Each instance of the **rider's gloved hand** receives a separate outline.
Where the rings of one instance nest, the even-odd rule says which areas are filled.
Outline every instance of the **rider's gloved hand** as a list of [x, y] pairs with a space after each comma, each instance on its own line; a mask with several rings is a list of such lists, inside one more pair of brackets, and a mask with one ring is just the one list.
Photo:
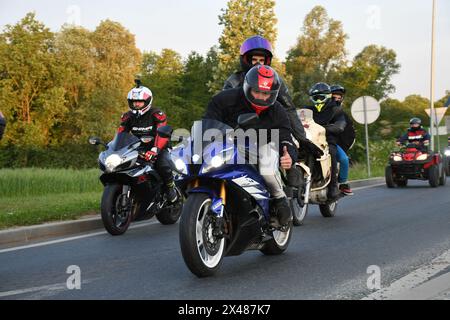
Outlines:
[[146, 152], [145, 155], [145, 160], [149, 162], [155, 162], [158, 155], [158, 148], [154, 147], [151, 150]]
[[317, 146], [314, 144], [312, 142], [309, 146], [309, 150], [312, 155], [317, 159], [321, 158], [324, 154], [324, 152]]
[[301, 147], [302, 147], [307, 150], [308, 153], [313, 155], [315, 159], [321, 158], [323, 155], [324, 154], [322, 149], [319, 148], [319, 147], [309, 140], [305, 140], [301, 142]]

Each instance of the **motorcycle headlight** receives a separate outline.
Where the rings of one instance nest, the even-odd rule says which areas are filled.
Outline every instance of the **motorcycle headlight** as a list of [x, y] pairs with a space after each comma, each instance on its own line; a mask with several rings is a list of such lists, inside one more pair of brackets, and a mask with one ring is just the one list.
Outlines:
[[450, 156], [450, 150], [445, 150], [445, 156]]
[[177, 171], [183, 174], [187, 175], [187, 167], [184, 161], [180, 158], [176, 159], [174, 163], [175, 163], [175, 168], [176, 166]]
[[225, 163], [233, 158], [233, 152], [228, 149], [222, 151], [217, 155], [211, 158], [211, 160], [203, 166], [201, 173], [203, 174], [213, 170], [219, 168], [225, 164]]
[[105, 166], [107, 171], [110, 172], [114, 171], [115, 168], [122, 164], [122, 159], [119, 155], [115, 154], [111, 154], [113, 155], [108, 156], [105, 161]]
[[427, 159], [428, 157], [428, 155], [427, 154], [423, 154], [419, 156], [418, 155], [417, 160], [422, 161]]
[[393, 155], [393, 160], [396, 161], [402, 161], [402, 157], [397, 155], [395, 155], [394, 157]]

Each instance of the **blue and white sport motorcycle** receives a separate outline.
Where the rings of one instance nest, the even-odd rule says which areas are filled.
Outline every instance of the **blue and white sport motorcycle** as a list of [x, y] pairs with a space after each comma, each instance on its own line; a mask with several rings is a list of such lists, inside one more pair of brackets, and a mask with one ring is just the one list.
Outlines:
[[[266, 255], [278, 255], [286, 250], [290, 241], [292, 230], [292, 223], [283, 227], [273, 227], [270, 221], [275, 214], [271, 209], [269, 192], [255, 165], [247, 164], [237, 164], [238, 157], [251, 151], [248, 144], [243, 146], [236, 143], [226, 144], [225, 141], [233, 141], [234, 129], [218, 121], [206, 119], [194, 122], [191, 137], [173, 149], [171, 155], [178, 172], [177, 183], [187, 198], [181, 216], [179, 232], [181, 249], [184, 260], [191, 272], [200, 277], [212, 276], [219, 268], [224, 256], [233, 256], [242, 254], [245, 250], [259, 250]], [[243, 128], [256, 118], [252, 113], [239, 116], [239, 126]], [[196, 147], [201, 146], [202, 154], [196, 154]], [[211, 135], [210, 129], [214, 129], [215, 134]], [[205, 134], [209, 137], [204, 142]]]

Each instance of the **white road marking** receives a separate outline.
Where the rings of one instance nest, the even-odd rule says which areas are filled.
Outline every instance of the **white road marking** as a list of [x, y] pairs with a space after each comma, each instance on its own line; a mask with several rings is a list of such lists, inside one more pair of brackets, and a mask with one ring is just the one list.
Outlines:
[[[96, 232], [78, 236], [76, 236], [65, 238], [49, 241], [43, 242], [27, 245], [9, 248], [0, 250], [0, 254], [10, 252], [27, 249], [37, 247], [45, 246], [60, 243], [76, 240], [86, 238], [107, 234], [106, 230], [100, 232]], [[129, 229], [136, 229], [159, 223], [157, 221], [153, 221], [151, 222], [142, 223], [130, 226]]]
[[368, 186], [360, 187], [353, 188], [353, 190], [357, 191], [358, 190], [362, 190], [375, 187], [382, 186], [386, 185], [386, 183], [381, 183], [377, 184]]
[[[389, 287], [381, 289], [362, 299], [363, 300], [387, 300], [400, 299], [408, 297], [413, 289], [421, 285], [434, 276], [450, 267], [450, 249], [430, 263], [416, 270], [404, 277], [392, 283]], [[450, 283], [447, 288], [450, 288]]]
[[[48, 285], [44, 286], [27, 288], [3, 292], [0, 292], [0, 298], [1, 298], [18, 295], [43, 291], [54, 291], [69, 290], [66, 283], [57, 283], [59, 284]], [[94, 280], [85, 280], [81, 282], [82, 285], [85, 284], [92, 282]]]

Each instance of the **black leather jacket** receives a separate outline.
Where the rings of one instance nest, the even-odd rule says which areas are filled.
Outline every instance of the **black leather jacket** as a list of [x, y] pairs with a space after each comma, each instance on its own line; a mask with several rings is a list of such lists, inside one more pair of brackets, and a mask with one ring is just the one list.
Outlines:
[[339, 135], [342, 133], [347, 125], [347, 123], [343, 109], [339, 106], [333, 101], [329, 101], [323, 108], [320, 113], [315, 106], [311, 106], [305, 107], [313, 111], [313, 115], [314, 121], [318, 124], [322, 126], [326, 129], [326, 135], [328, 143], [336, 145], [337, 144]]
[[154, 107], [153, 106], [150, 110], [143, 115], [138, 117], [131, 110], [123, 114], [121, 120], [121, 124], [118, 131], [121, 132], [125, 131], [131, 133], [139, 138], [146, 136], [150, 136], [155, 138], [147, 147], [149, 149], [154, 146], [160, 150], [164, 149], [167, 145], [169, 139], [160, 137], [157, 132], [157, 128], [158, 128], [167, 124], [167, 119], [166, 114], [159, 109]]
[[[237, 118], [242, 114], [255, 112], [246, 99], [242, 88], [236, 88], [223, 91], [214, 96], [209, 103], [205, 114], [202, 118], [207, 119], [212, 119], [220, 121], [234, 128], [237, 126]], [[282, 154], [283, 147], [286, 146], [292, 159], [297, 159], [297, 151], [292, 140], [291, 129], [285, 109], [277, 101], [275, 104], [259, 115], [259, 120], [252, 128], [257, 130], [262, 129], [279, 129], [279, 138], [280, 154]], [[269, 133], [269, 141], [271, 141], [270, 132]]]
[[[306, 140], [306, 135], [302, 124], [296, 112], [296, 108], [289, 93], [288, 88], [284, 81], [280, 78], [281, 85], [277, 100], [282, 106], [286, 109], [292, 130], [292, 133], [295, 139], [300, 142]], [[244, 79], [246, 72], [241, 71], [231, 75], [225, 82], [224, 85], [223, 90], [226, 90], [243, 86]]]

